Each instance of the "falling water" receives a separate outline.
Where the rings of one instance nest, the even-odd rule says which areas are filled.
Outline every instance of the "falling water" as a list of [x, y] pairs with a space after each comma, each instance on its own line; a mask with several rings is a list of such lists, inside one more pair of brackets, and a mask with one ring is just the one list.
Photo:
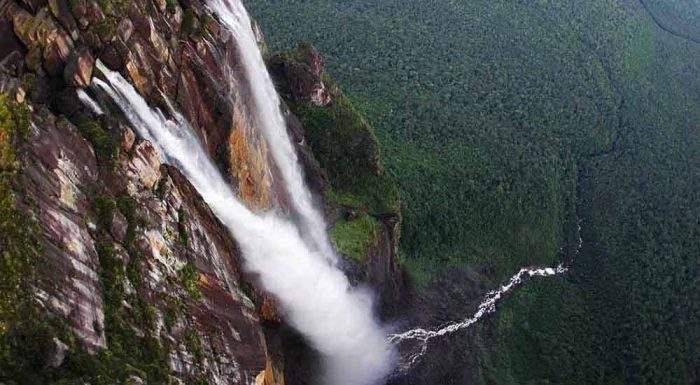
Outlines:
[[[429, 342], [433, 339], [449, 335], [468, 328], [487, 315], [495, 312], [497, 303], [509, 292], [521, 285], [524, 277], [550, 277], [566, 273], [570, 269], [562, 263], [555, 267], [537, 268], [522, 268], [509, 279], [508, 283], [486, 294], [483, 301], [479, 305], [476, 312], [470, 317], [458, 322], [453, 322], [435, 330], [416, 328], [400, 333], [389, 335], [388, 339], [392, 344], [402, 347], [402, 352], [395, 374], [401, 374], [406, 372], [424, 356], [427, 351]], [[578, 242], [574, 257], [580, 252], [583, 242], [580, 232], [581, 228], [580, 223], [577, 227], [578, 237]]]
[[260, 276], [263, 287], [278, 298], [290, 324], [302, 333], [324, 358], [325, 368], [322, 380], [329, 385], [368, 385], [377, 383], [389, 373], [395, 352], [385, 338], [385, 333], [373, 316], [371, 295], [363, 290], [352, 288], [344, 274], [302, 239], [299, 229], [292, 223], [270, 212], [259, 214], [251, 212], [239, 201], [203, 148], [185, 119], [170, 106], [173, 119], [167, 119], [158, 109], [151, 109], [140, 95], [120, 74], [111, 71], [97, 63], [107, 80], [93, 79], [96, 85], [110, 95], [140, 135], [151, 142], [166, 162], [178, 167], [200, 194], [203, 199], [240, 244], [247, 268]]
[[255, 118], [267, 141], [275, 163], [279, 169], [290, 196], [293, 206], [300, 218], [304, 227], [304, 235], [308, 234], [309, 240], [314, 247], [330, 260], [336, 262], [337, 258], [327, 236], [326, 225], [322, 215], [316, 207], [312, 196], [305, 183], [303, 174], [294, 148], [287, 132], [285, 119], [280, 108], [280, 100], [266, 67], [257, 43], [248, 13], [239, 0], [207, 0], [208, 5], [235, 37], [235, 41], [238, 46], [243, 66], [255, 108]]
[[103, 115], [104, 113], [100, 106], [82, 89], [78, 89], [76, 92], [80, 100], [97, 115]]

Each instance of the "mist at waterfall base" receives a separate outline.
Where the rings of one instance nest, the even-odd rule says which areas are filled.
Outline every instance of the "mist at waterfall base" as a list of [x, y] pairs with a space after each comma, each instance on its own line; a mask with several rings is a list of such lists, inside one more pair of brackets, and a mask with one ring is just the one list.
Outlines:
[[320, 380], [326, 385], [368, 385], [380, 383], [391, 371], [395, 358], [395, 352], [385, 338], [386, 332], [374, 317], [372, 295], [365, 290], [351, 287], [345, 275], [303, 239], [296, 225], [272, 212], [256, 214], [247, 209], [239, 200], [210, 159], [186, 120], [171, 107], [172, 120], [167, 118], [159, 110], [150, 108], [145, 101], [119, 73], [113, 72], [98, 64], [107, 81], [94, 78], [94, 83], [108, 94], [122, 110], [129, 121], [143, 138], [150, 141], [166, 162], [179, 168], [219, 219], [229, 230], [241, 246], [246, 268], [259, 275], [262, 285], [279, 300], [288, 322], [301, 333], [322, 356], [324, 363]]

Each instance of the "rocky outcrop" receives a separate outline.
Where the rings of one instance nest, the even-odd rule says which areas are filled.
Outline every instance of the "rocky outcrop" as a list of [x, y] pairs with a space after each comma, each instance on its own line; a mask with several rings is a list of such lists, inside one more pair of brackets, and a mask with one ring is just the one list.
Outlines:
[[289, 98], [304, 101], [308, 101], [317, 106], [325, 106], [332, 102], [331, 92], [326, 85], [322, 77], [325, 63], [323, 58], [315, 47], [307, 43], [300, 43], [296, 50], [292, 53], [273, 56], [269, 61], [269, 68], [276, 78], [281, 81], [278, 85], [279, 90]]
[[64, 77], [66, 82], [76, 87], [84, 88], [90, 85], [95, 61], [90, 52], [84, 48], [73, 51], [70, 55], [67, 61], [64, 71]]
[[[173, 374], [182, 379], [205, 379], [212, 384], [247, 384], [267, 366], [265, 344], [255, 306], [246, 294], [236, 244], [202, 201], [194, 189], [176, 169], [161, 165], [160, 156], [148, 142], [130, 139], [133, 134], [125, 127], [117, 125], [110, 128], [121, 131], [122, 152], [108, 164], [79, 133], [87, 127], [78, 127], [63, 117], [57, 117], [43, 106], [35, 106], [31, 116], [31, 133], [20, 159], [23, 202], [35, 214], [42, 234], [42, 267], [36, 287], [36, 298], [44, 309], [66, 321], [82, 346], [93, 352], [115, 349], [110, 343], [122, 342], [114, 334], [125, 330], [137, 333], [137, 340], [151, 336], [167, 349], [167, 361]], [[114, 259], [122, 271], [132, 271], [115, 282], [125, 288], [125, 295], [115, 297], [104, 292], [113, 283], [105, 276], [109, 257]], [[144, 321], [143, 309], [148, 309], [148, 320]], [[119, 318], [123, 324], [115, 324], [114, 318]]]

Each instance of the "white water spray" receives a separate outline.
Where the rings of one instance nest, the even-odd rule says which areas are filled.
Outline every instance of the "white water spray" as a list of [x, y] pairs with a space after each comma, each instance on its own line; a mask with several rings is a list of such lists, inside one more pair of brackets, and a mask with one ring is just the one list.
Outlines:
[[207, 4], [232, 34], [239, 49], [240, 57], [248, 83], [255, 108], [254, 117], [268, 143], [270, 151], [284, 181], [294, 209], [300, 217], [304, 229], [303, 233], [308, 234], [311, 245], [329, 260], [336, 262], [337, 258], [327, 236], [325, 220], [315, 205], [312, 195], [306, 186], [303, 173], [295, 150], [289, 137], [285, 119], [280, 108], [280, 100], [259, 49], [248, 13], [239, 0], [208, 0]]
[[256, 214], [247, 209], [237, 198], [208, 156], [185, 119], [173, 109], [174, 120], [169, 120], [158, 110], [151, 109], [140, 95], [120, 74], [110, 71], [97, 62], [108, 82], [95, 78], [94, 83], [110, 95], [140, 135], [151, 142], [167, 162], [178, 167], [201, 195], [203, 199], [240, 244], [247, 268], [259, 275], [263, 286], [279, 300], [291, 325], [301, 332], [322, 355], [325, 365], [323, 380], [327, 385], [369, 385], [378, 383], [390, 372], [393, 363], [394, 351], [385, 338], [385, 333], [373, 316], [372, 297], [365, 291], [352, 288], [344, 274], [327, 261], [317, 250], [311, 248], [303, 241], [299, 230], [294, 224], [271, 213]]
[[[509, 292], [521, 285], [524, 277], [550, 277], [566, 273], [570, 269], [562, 263], [555, 267], [537, 268], [522, 268], [509, 279], [508, 283], [495, 290], [489, 292], [479, 305], [476, 312], [470, 317], [458, 322], [452, 322], [441, 328], [434, 330], [418, 328], [395, 334], [389, 335], [388, 339], [392, 344], [399, 345], [415, 342], [417, 346], [408, 347], [402, 355], [395, 374], [405, 373], [426, 354], [429, 342], [433, 339], [449, 335], [468, 328], [487, 315], [495, 312], [497, 303]], [[578, 242], [574, 257], [580, 252], [583, 242], [580, 232], [581, 228], [580, 223], [577, 227], [578, 237]]]

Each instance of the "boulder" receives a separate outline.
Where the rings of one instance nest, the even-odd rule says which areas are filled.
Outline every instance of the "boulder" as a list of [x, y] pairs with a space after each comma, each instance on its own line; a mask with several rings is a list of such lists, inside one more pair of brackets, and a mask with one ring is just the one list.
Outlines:
[[134, 26], [132, 21], [128, 18], [122, 18], [119, 22], [117, 26], [117, 33], [120, 38], [123, 42], [127, 42], [130, 38], [134, 30]]
[[71, 36], [74, 40], [78, 38], [77, 24], [66, 1], [67, 0], [49, 0], [48, 4], [52, 14], [67, 31], [69, 31]]
[[43, 8], [34, 16], [23, 10], [17, 10], [13, 15], [12, 19], [15, 33], [25, 46], [29, 49], [42, 48], [42, 53], [43, 65], [49, 74], [54, 75], [60, 74], [67, 59], [74, 48], [73, 41], [69, 35], [58, 25], [46, 8]]
[[65, 359], [67, 351], [69, 350], [69, 346], [64, 343], [57, 338], [54, 337], [49, 347], [47, 360], [46, 362], [46, 366], [52, 368], [57, 368], [61, 366]]
[[92, 25], [96, 25], [104, 20], [105, 16], [102, 10], [95, 1], [83, 0], [75, 0], [71, 10], [76, 20], [79, 27], [84, 30], [85, 29]]
[[73, 52], [70, 56], [64, 70], [64, 78], [66, 82], [74, 86], [83, 88], [90, 85], [95, 61], [90, 52], [90, 51], [85, 48], [81, 48]]

